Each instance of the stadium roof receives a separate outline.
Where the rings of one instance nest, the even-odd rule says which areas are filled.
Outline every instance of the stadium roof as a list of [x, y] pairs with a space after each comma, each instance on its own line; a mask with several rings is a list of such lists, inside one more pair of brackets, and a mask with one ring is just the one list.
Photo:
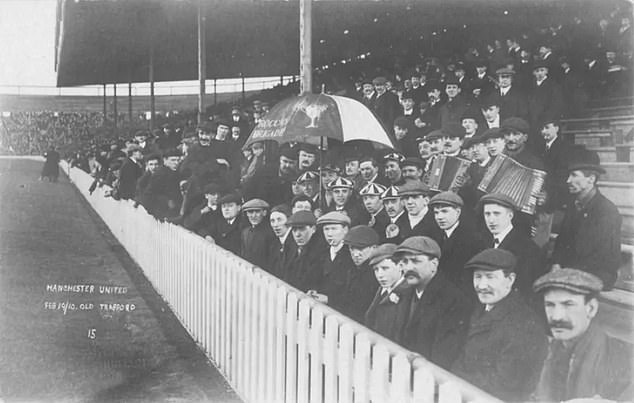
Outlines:
[[[155, 81], [197, 80], [197, 0], [58, 0], [55, 59], [58, 87], [108, 83], [147, 82], [150, 47], [154, 46]], [[564, 18], [568, 10], [577, 10], [583, 5], [591, 16], [601, 3], [604, 10], [616, 1], [596, 2], [591, 0], [392, 0], [314, 0], [313, 5], [313, 66], [319, 66], [414, 40], [426, 41], [435, 30], [459, 30], [464, 24], [513, 28], [541, 26], [555, 18]], [[276, 76], [297, 74], [299, 70], [299, 0], [208, 0], [206, 4], [206, 31], [207, 79], [222, 78]]]

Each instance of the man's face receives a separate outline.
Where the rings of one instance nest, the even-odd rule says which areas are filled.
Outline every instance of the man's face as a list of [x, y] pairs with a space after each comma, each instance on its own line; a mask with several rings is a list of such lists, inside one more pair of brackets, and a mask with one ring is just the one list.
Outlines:
[[264, 209], [251, 209], [245, 212], [249, 221], [252, 226], [256, 226], [262, 222], [266, 216], [266, 210]]
[[431, 140], [430, 145], [430, 150], [432, 155], [435, 155], [441, 153], [444, 148], [444, 143], [443, 138], [439, 137]]
[[233, 126], [231, 129], [231, 136], [234, 141], [236, 141], [240, 138], [241, 130], [239, 126]]
[[387, 161], [385, 164], [385, 173], [386, 177], [390, 180], [391, 183], [395, 183], [399, 181], [401, 178], [401, 169], [399, 165], [396, 161]]
[[140, 150], [138, 151], [134, 151], [131, 156], [132, 159], [138, 162], [139, 160], [140, 162], [143, 158], [143, 155], [141, 151]]
[[461, 147], [463, 143], [463, 139], [458, 137], [445, 137], [443, 138], [444, 146], [444, 151], [445, 153], [450, 154], [457, 152]]
[[230, 130], [229, 126], [221, 124], [217, 128], [216, 136], [216, 140], [222, 141], [226, 140], [230, 132]]
[[137, 144], [141, 144], [146, 142], [147, 138], [147, 136], [143, 135], [139, 135], [141, 136], [135, 136], [135, 141]]
[[487, 71], [487, 67], [483, 66], [477, 66], [476, 69], [478, 75], [481, 75], [486, 74]]
[[361, 266], [369, 257], [375, 248], [375, 246], [364, 247], [360, 247], [350, 246], [350, 254], [352, 259], [355, 266]]
[[497, 137], [499, 138], [493, 138], [487, 139], [486, 144], [486, 145], [489, 155], [493, 157], [503, 153], [504, 150], [506, 146], [505, 140], [506, 139], [502, 138]]
[[418, 143], [418, 146], [419, 154], [422, 159], [426, 159], [430, 157], [432, 155], [430, 142], [426, 141], [422, 141]]
[[542, 127], [541, 133], [545, 141], [548, 142], [552, 141], [557, 137], [559, 129], [559, 127], [553, 123], [548, 123]]
[[429, 91], [428, 92], [428, 97], [431, 101], [431, 99], [438, 100], [440, 97], [440, 90], [438, 89], [433, 89]]
[[354, 177], [358, 175], [360, 171], [360, 165], [358, 160], [353, 160], [345, 162], [345, 175], [348, 177]]
[[434, 276], [437, 270], [438, 259], [434, 258], [430, 259], [427, 255], [417, 255], [408, 253], [399, 257], [398, 262], [398, 266], [406, 279], [407, 283], [412, 286], [426, 286]]
[[311, 203], [309, 201], [301, 200], [303, 201], [298, 201], [294, 204], [292, 208], [292, 212], [293, 214], [299, 211], [312, 211], [311, 207]]
[[309, 153], [303, 150], [302, 150], [300, 151], [299, 152], [299, 163], [300, 169], [305, 170], [309, 169], [314, 163], [316, 158], [316, 154]]
[[301, 183], [300, 183], [303, 193], [307, 196], [311, 198], [314, 197], [318, 190], [318, 183], [312, 180], [308, 180]]
[[373, 161], [363, 161], [360, 165], [360, 170], [362, 177], [365, 181], [368, 181], [372, 179], [378, 172], [378, 167], [374, 166], [372, 162]]
[[405, 207], [410, 215], [417, 216], [421, 212], [427, 207], [429, 201], [428, 197], [421, 194], [417, 195], [413, 195], [403, 196]]
[[327, 187], [330, 183], [338, 178], [338, 174], [334, 171], [328, 170], [322, 170], [321, 175], [321, 181], [323, 188]]
[[470, 118], [466, 118], [462, 120], [462, 125], [465, 129], [466, 134], [469, 135], [473, 135], [477, 131], [478, 125], [476, 121], [474, 119]]
[[422, 177], [423, 172], [421, 168], [417, 166], [411, 165], [405, 165], [402, 169], [402, 174], [403, 178], [407, 179], [420, 180]]
[[412, 110], [414, 107], [414, 100], [411, 98], [404, 98], [402, 101], [402, 103], [404, 110]]
[[288, 227], [286, 224], [288, 219], [286, 215], [280, 212], [276, 211], [270, 214], [269, 219], [271, 227], [273, 231], [277, 237], [282, 237], [287, 233]]
[[567, 179], [567, 183], [568, 189], [571, 194], [576, 195], [584, 192], [590, 189], [594, 186], [596, 179], [594, 175], [590, 175], [586, 176], [583, 171], [579, 170], [575, 170], [570, 172]]
[[485, 109], [481, 109], [482, 112], [484, 116], [487, 121], [492, 122], [496, 120], [499, 115], [500, 108], [496, 105], [492, 105]]
[[374, 92], [374, 88], [372, 84], [366, 83], [367, 84], [363, 84], [363, 90], [364, 96], [369, 97], [370, 97], [373, 92]]
[[534, 76], [537, 81], [540, 81], [546, 78], [548, 74], [548, 68], [544, 67], [539, 67], [533, 71], [533, 74]]
[[487, 148], [484, 143], [476, 143], [478, 144], [474, 144], [471, 148], [473, 154], [473, 158], [479, 162], [483, 162], [487, 160], [489, 158], [489, 154]]
[[511, 292], [513, 284], [515, 280], [515, 273], [510, 273], [506, 274], [501, 270], [489, 271], [476, 269], [473, 274], [473, 282], [474, 288], [481, 303], [487, 305], [494, 305], [503, 299]]
[[499, 86], [502, 88], [507, 88], [511, 86], [512, 82], [512, 75], [508, 74], [500, 74], [502, 75], [498, 75]]
[[446, 230], [451, 228], [457, 223], [461, 213], [461, 209], [455, 207], [444, 205], [434, 206], [434, 217], [440, 229]]
[[455, 76], [459, 79], [465, 76], [465, 71], [462, 69], [458, 69], [456, 70], [455, 71]]
[[493, 236], [497, 235], [508, 228], [511, 224], [513, 216], [513, 211], [507, 207], [496, 204], [486, 204], [484, 207], [484, 218], [488, 229]]
[[379, 196], [377, 195], [363, 195], [362, 198], [364, 206], [368, 212], [370, 214], [374, 214], [378, 212], [382, 207], [382, 203]]
[[153, 160], [148, 160], [146, 164], [146, 168], [149, 172], [154, 173], [156, 172], [160, 165], [159, 160], [155, 159], [151, 159]]
[[523, 146], [527, 139], [527, 135], [523, 133], [516, 131], [512, 131], [504, 134], [504, 137], [506, 145], [506, 149], [510, 151], [514, 151], [518, 150]]
[[414, 88], [417, 88], [420, 84], [420, 78], [417, 76], [412, 76], [411, 79], [411, 83]]
[[403, 210], [403, 203], [402, 203], [400, 198], [390, 198], [392, 199], [387, 199], [383, 200], [383, 204], [389, 217], [393, 218], [398, 216]]
[[291, 189], [293, 196], [303, 195], [304, 194], [303, 187], [301, 184], [295, 181], [294, 181], [292, 182], [291, 183]]
[[279, 170], [282, 174], [287, 175], [294, 173], [296, 166], [296, 161], [293, 160], [282, 155], [279, 159]]
[[227, 220], [230, 220], [238, 216], [241, 207], [239, 203], [234, 202], [230, 202], [232, 203], [224, 203], [221, 205], [221, 209], [223, 217]]
[[335, 205], [340, 207], [345, 205], [349, 198], [351, 194], [351, 189], [347, 188], [336, 188], [332, 190], [333, 198], [334, 203], [335, 201]]
[[577, 338], [585, 332], [598, 311], [598, 304], [597, 299], [593, 298], [586, 302], [585, 296], [560, 289], [551, 289], [544, 292], [544, 298], [545, 312], [552, 335], [555, 339], [564, 341]]
[[460, 92], [460, 87], [456, 84], [448, 84], [446, 87], [445, 91], [447, 95], [449, 98], [453, 98], [459, 94]]
[[401, 140], [405, 138], [407, 136], [408, 130], [399, 126], [395, 125], [394, 128], [394, 133], [397, 140]]
[[292, 228], [292, 234], [295, 241], [298, 246], [305, 246], [310, 240], [312, 236], [316, 230], [316, 226], [311, 226], [305, 225], [307, 226], [298, 226]]
[[348, 231], [348, 227], [344, 225], [340, 224], [325, 224], [323, 227], [323, 231], [324, 237], [327, 243], [331, 246], [335, 247], [340, 245]]
[[205, 131], [199, 130], [198, 133], [199, 144], [205, 147], [210, 145], [211, 141], [212, 138], [211, 133]]
[[219, 199], [219, 194], [217, 193], [213, 193], [209, 194], [205, 194], [205, 199], [207, 200], [207, 204], [208, 206], [212, 206], [217, 205], [218, 197]]
[[169, 156], [169, 157], [163, 159], [163, 165], [174, 171], [176, 171], [178, 167], [180, 161], [180, 157], [178, 156]]
[[401, 272], [397, 264], [393, 260], [389, 258], [377, 263], [373, 266], [373, 270], [376, 278], [379, 284], [382, 288], [387, 289], [393, 286], [401, 277]]
[[387, 90], [387, 86], [384, 84], [375, 84], [374, 87], [377, 93], [377, 94], [381, 95], [382, 94]]

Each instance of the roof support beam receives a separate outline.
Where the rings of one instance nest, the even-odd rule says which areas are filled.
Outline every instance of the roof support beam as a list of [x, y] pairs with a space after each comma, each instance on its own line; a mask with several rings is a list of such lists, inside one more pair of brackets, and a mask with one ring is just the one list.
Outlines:
[[300, 0], [300, 19], [299, 23], [300, 31], [300, 91], [302, 94], [312, 92], [312, 0]]
[[204, 119], [205, 109], [204, 101], [206, 89], [205, 87], [206, 71], [206, 31], [205, 24], [206, 26], [205, 7], [205, 0], [198, 0], [197, 16], [198, 26], [198, 77], [199, 83], [198, 106], [198, 123], [201, 124]]

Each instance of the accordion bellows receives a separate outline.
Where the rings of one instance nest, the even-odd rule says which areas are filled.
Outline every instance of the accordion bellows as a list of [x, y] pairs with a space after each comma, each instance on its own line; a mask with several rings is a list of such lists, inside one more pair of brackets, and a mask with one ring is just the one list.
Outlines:
[[467, 176], [467, 171], [472, 162], [470, 160], [449, 156], [439, 155], [434, 158], [431, 164], [428, 174], [426, 174], [423, 181], [434, 191], [452, 191], [456, 192], [465, 183]]

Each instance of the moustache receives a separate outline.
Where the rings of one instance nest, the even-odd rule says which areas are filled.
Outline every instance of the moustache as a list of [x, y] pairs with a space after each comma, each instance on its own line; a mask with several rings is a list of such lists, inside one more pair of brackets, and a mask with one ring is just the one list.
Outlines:
[[413, 277], [420, 278], [420, 276], [417, 271], [411, 270], [409, 270], [404, 273], [404, 277], [408, 277], [409, 276]]
[[571, 323], [567, 321], [563, 321], [559, 320], [557, 321], [549, 321], [549, 326], [551, 329], [554, 328], [565, 329], [570, 330], [574, 329]]

